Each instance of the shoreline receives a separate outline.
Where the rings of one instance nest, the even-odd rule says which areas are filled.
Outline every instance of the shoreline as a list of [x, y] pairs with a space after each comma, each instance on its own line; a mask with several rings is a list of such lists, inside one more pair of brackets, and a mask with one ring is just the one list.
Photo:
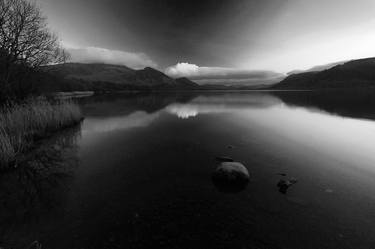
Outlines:
[[84, 118], [79, 106], [73, 102], [64, 100], [53, 103], [46, 100], [36, 99], [31, 99], [19, 104], [12, 104], [9, 106], [3, 106], [0, 110], [0, 170], [16, 166], [19, 158], [33, 148], [35, 144], [39, 141], [52, 136], [54, 134], [69, 127], [72, 127], [80, 123]]
[[28, 161], [31, 158], [33, 158], [33, 155], [43, 146], [45, 146], [45, 143], [52, 139], [53, 139], [58, 136], [59, 136], [65, 132], [69, 132], [69, 130], [73, 130], [77, 128], [81, 125], [84, 120], [84, 118], [81, 119], [81, 120], [77, 122], [70, 125], [68, 125], [57, 130], [53, 130], [46, 132], [43, 136], [37, 137], [35, 139], [29, 148], [17, 155], [14, 161], [10, 162], [7, 167], [2, 168], [1, 166], [0, 169], [0, 174], [8, 172], [16, 169], [20, 167], [18, 166], [24, 166], [24, 163]]

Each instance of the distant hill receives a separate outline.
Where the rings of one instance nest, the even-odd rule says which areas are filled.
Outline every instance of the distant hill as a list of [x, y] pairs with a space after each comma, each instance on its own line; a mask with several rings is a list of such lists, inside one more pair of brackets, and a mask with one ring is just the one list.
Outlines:
[[357, 88], [375, 87], [375, 58], [366, 58], [368, 59], [353, 60], [340, 65], [337, 65], [329, 69], [321, 71], [308, 72], [290, 75], [279, 83], [274, 85], [272, 89], [334, 89]]
[[67, 63], [63, 64], [48, 66], [43, 68], [44, 73], [42, 82], [43, 88], [53, 92], [55, 87], [58, 92], [62, 87], [65, 91], [72, 90], [70, 91], [82, 90], [105, 91], [132, 90], [145, 90], [168, 89], [172, 90], [189, 89], [194, 89], [200, 86], [187, 78], [173, 79], [158, 70], [149, 67], [139, 70], [135, 70], [125, 66], [102, 64], [91, 64]]
[[98, 81], [117, 83], [126, 83], [126, 81], [130, 79], [131, 76], [135, 75], [136, 70], [134, 70], [125, 66], [110, 65], [102, 64], [91, 64], [69, 63], [61, 64], [45, 67], [45, 71], [59, 76], [66, 79], [71, 79], [89, 81], [91, 82]]
[[340, 62], [335, 62], [322, 65], [318, 65], [313, 67], [306, 70], [294, 70], [290, 72], [287, 73], [287, 75], [297, 74], [309, 72], [314, 72], [326, 70], [338, 65], [344, 64], [345, 63], [349, 61], [338, 61]]
[[185, 77], [181, 77], [183, 78], [177, 78], [175, 81], [179, 87], [188, 87], [195, 88], [199, 86], [198, 84]]

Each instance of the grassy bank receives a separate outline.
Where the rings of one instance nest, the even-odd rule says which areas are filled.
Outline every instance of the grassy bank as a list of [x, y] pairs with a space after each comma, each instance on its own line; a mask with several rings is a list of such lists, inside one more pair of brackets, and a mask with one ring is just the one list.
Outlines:
[[16, 161], [17, 157], [32, 147], [37, 140], [47, 136], [52, 133], [69, 126], [79, 123], [83, 117], [79, 106], [69, 101], [59, 101], [53, 103], [43, 99], [31, 99], [21, 104], [8, 104], [0, 109], [0, 168], [4, 168], [9, 166]]

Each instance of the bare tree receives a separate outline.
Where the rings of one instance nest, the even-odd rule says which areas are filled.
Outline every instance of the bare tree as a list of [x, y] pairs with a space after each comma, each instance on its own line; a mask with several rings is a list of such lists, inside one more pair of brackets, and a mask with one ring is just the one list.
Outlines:
[[57, 36], [51, 32], [47, 25], [46, 19], [35, 2], [31, 2], [27, 0], [0, 0], [0, 51], [1, 63], [3, 67], [2, 78], [3, 88], [8, 88], [11, 83], [11, 78], [17, 71], [20, 66], [35, 69], [41, 66], [56, 63], [62, 63], [67, 59], [68, 55], [61, 46]]

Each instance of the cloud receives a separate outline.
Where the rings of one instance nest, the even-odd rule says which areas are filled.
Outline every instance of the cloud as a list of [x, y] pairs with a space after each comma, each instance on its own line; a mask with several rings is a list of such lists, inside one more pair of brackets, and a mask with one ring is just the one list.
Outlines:
[[197, 65], [188, 63], [179, 63], [175, 65], [170, 67], [165, 70], [165, 73], [170, 76], [175, 78], [182, 77], [187, 77], [191, 79], [200, 84], [218, 84], [235, 85], [233, 84], [244, 85], [269, 84], [275, 83], [281, 80], [286, 75], [270, 71], [256, 70], [247, 70], [230, 68], [220, 67], [201, 67]]
[[184, 63], [179, 63], [175, 65], [167, 68], [165, 73], [172, 77], [188, 77], [193, 78], [191, 77], [199, 76], [200, 72], [202, 69], [198, 66], [194, 64]]
[[67, 48], [68, 52], [70, 53], [71, 57], [70, 61], [80, 63], [103, 63], [107, 64], [124, 65], [136, 69], [140, 69], [146, 67], [157, 67], [157, 64], [149, 58], [146, 54], [142, 53], [136, 53], [123, 51], [111, 50], [103, 48], [93, 47], [86, 47], [84, 48]]

